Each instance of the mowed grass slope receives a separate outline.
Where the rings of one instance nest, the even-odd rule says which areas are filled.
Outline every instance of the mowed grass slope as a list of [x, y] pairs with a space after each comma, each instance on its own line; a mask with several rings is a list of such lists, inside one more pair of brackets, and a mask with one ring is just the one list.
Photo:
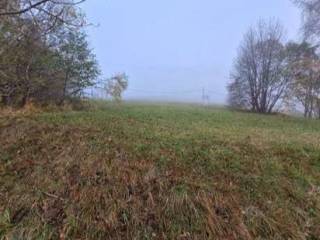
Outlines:
[[210, 108], [182, 105], [160, 105], [126, 104], [122, 106], [107, 105], [96, 110], [75, 112], [36, 113], [31, 115], [9, 115], [0, 117], [0, 238], [7, 239], [292, 239], [320, 239], [320, 122], [284, 116], [269, 116], [231, 111], [223, 108]]

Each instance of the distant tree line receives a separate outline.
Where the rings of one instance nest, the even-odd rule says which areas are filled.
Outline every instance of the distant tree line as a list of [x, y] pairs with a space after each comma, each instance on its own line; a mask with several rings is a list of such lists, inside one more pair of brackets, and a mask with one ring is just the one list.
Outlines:
[[0, 0], [0, 104], [8, 106], [23, 106], [30, 101], [42, 104], [62, 104], [67, 101], [81, 96], [86, 88], [94, 84], [100, 72], [95, 56], [92, 52], [88, 45], [86, 35], [83, 28], [86, 24], [85, 18], [78, 5], [78, 4], [84, 1], [62, 0], [57, 1], [49, 0]]
[[316, 117], [320, 119], [320, 57], [319, 53], [320, 21], [320, 0], [303, 0], [299, 1], [294, 1], [303, 9], [304, 17], [304, 41], [284, 43], [284, 30], [279, 22], [272, 20], [268, 21], [262, 20], [255, 26], [250, 28], [244, 37], [243, 41], [240, 46], [238, 52], [231, 75], [231, 81], [228, 86], [229, 98], [229, 103], [232, 107], [249, 110], [261, 113], [271, 113], [281, 108], [300, 109], [304, 112], [304, 116], [309, 118]]

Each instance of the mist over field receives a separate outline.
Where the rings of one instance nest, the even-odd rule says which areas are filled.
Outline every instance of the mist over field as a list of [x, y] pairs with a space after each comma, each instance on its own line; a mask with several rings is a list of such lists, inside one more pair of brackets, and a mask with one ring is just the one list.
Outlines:
[[204, 88], [210, 98], [210, 103], [226, 104], [227, 94], [226, 87], [229, 81], [231, 68], [244, 32], [261, 18], [270, 18], [279, 19], [283, 24], [287, 32], [287, 39], [298, 39], [302, 36], [299, 32], [301, 16], [299, 9], [289, 0], [281, 0], [259, 1], [253, 0], [229, 1], [218, 1], [204, 0], [198, 1], [168, 0], [153, 2], [147, 0], [129, 1], [122, 0], [116, 1], [110, 1], [90, 0], [83, 5], [89, 21], [98, 26], [88, 28], [90, 42], [102, 68], [104, 75], [109, 76], [115, 73], [125, 71], [130, 78], [130, 84], [124, 98], [128, 100], [171, 101], [202, 102], [202, 89]]
[[103, 240], [250, 240], [256, 239], [295, 240], [320, 240], [320, 0], [157, 0], [0, 0], [0, 240], [66, 240], [70, 239]]

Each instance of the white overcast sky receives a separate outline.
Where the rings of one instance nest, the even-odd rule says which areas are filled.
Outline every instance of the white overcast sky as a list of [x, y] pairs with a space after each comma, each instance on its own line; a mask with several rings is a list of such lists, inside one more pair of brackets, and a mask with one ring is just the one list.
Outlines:
[[126, 72], [129, 77], [129, 88], [125, 95], [126, 99], [139, 99], [177, 101], [201, 101], [202, 90], [204, 87], [213, 103], [224, 103], [226, 98], [226, 86], [229, 80], [229, 73], [243, 35], [251, 25], [255, 24], [260, 18], [267, 19], [271, 18], [278, 19], [286, 29], [288, 40], [298, 40], [301, 19], [299, 9], [288, 0], [182, 0], [87, 0], [83, 8], [90, 22], [98, 26], [88, 28], [90, 43], [99, 61], [104, 77], [120, 72]]

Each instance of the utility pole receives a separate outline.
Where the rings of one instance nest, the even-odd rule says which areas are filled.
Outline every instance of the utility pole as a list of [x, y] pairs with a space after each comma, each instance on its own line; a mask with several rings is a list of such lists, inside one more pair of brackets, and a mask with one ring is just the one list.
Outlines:
[[203, 86], [202, 91], [202, 104], [205, 105], [205, 89]]
[[210, 101], [210, 99], [209, 95], [206, 94], [206, 91], [204, 87], [202, 89], [202, 101], [204, 106], [209, 105]]

